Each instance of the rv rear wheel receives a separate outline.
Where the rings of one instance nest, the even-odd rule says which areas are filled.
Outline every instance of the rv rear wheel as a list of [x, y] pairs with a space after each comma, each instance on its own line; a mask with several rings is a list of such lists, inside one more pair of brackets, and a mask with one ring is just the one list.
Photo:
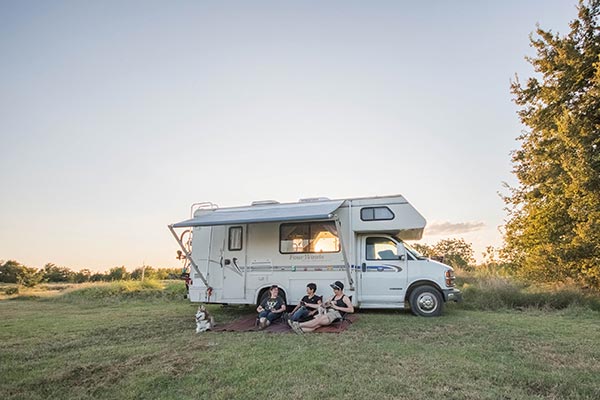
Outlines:
[[431, 286], [426, 285], [415, 288], [411, 293], [409, 301], [411, 310], [415, 315], [428, 317], [441, 315], [443, 307], [443, 302], [442, 297], [438, 290]]

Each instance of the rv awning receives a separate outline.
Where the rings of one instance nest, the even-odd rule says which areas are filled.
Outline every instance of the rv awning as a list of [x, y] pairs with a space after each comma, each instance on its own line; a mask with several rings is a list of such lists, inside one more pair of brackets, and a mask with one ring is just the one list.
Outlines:
[[201, 226], [229, 225], [268, 222], [303, 221], [310, 220], [327, 219], [331, 218], [331, 214], [341, 206], [344, 200], [338, 200], [336, 201], [323, 201], [302, 203], [286, 204], [273, 204], [242, 207], [217, 209], [200, 214], [194, 218], [173, 224], [173, 228], [181, 228]]

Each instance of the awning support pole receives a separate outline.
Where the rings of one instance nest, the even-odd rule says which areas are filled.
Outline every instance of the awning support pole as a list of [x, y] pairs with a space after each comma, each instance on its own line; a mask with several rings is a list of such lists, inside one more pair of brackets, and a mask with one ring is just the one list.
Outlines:
[[342, 253], [345, 265], [345, 268], [348, 280], [350, 286], [349, 290], [354, 290], [354, 281], [352, 277], [350, 266], [346, 252], [346, 247], [343, 239], [341, 223], [337, 215], [334, 218], [335, 223], [342, 250]]
[[180, 246], [183, 252], [186, 257], [190, 262], [196, 273], [200, 278], [204, 284], [208, 289], [209, 285], [207, 281], [192, 258], [190, 253], [189, 253], [180, 239], [177, 235], [172, 225], [168, 225], [168, 227], [177, 242]]

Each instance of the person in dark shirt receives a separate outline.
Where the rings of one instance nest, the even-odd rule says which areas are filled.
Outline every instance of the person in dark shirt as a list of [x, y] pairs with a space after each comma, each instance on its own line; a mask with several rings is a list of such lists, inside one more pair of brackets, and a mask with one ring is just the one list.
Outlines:
[[258, 322], [259, 329], [263, 329], [270, 325], [274, 321], [282, 316], [282, 314], [286, 309], [286, 305], [279, 295], [279, 289], [277, 285], [272, 285], [270, 289], [270, 297], [266, 298], [257, 308], [259, 323]]
[[317, 287], [315, 283], [309, 283], [307, 286], [307, 295], [305, 295], [291, 313], [290, 318], [291, 321], [301, 321], [311, 319], [318, 312], [318, 308], [321, 303], [321, 297], [315, 294]]
[[334, 291], [334, 295], [326, 301], [324, 305], [327, 309], [327, 313], [319, 315], [312, 320], [300, 323], [298, 322], [288, 321], [288, 323], [296, 333], [312, 332], [322, 326], [330, 325], [333, 322], [342, 318], [345, 314], [354, 312], [354, 308], [350, 299], [343, 291], [345, 285], [341, 282], [337, 281], [330, 285]]

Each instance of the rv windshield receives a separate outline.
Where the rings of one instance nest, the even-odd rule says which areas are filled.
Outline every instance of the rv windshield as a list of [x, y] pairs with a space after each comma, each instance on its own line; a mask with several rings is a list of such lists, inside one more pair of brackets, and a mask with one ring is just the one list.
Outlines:
[[417, 259], [426, 259], [428, 258], [422, 255], [422, 254], [405, 242], [403, 242], [404, 245], [408, 253], [409, 253]]

